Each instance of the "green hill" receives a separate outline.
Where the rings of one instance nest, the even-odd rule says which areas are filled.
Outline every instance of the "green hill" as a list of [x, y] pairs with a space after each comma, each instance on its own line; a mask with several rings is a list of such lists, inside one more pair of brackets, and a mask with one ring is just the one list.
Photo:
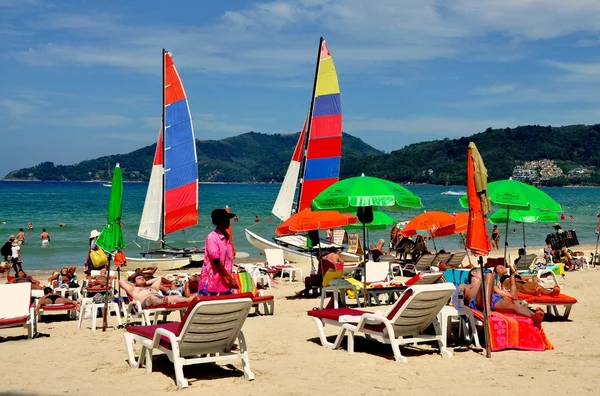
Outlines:
[[[471, 136], [457, 139], [446, 139], [412, 144], [387, 154], [361, 158], [351, 164], [350, 172], [356, 174], [363, 172], [368, 175], [385, 178], [402, 183], [406, 182], [438, 184], [465, 184], [466, 174], [466, 155], [468, 142], [475, 142], [486, 164], [490, 181], [505, 179], [512, 176], [514, 167], [532, 161], [545, 159], [552, 160], [566, 175], [539, 180], [544, 185], [560, 185], [573, 184], [600, 185], [600, 125], [577, 125], [557, 127], [533, 125], [514, 128], [496, 129], [489, 128], [485, 131]], [[568, 171], [583, 167], [586, 171], [586, 177], [568, 177]]]
[[[588, 185], [600, 185], [600, 125], [577, 125], [557, 127], [533, 125], [514, 128], [492, 129], [467, 137], [415, 143], [387, 154], [381, 152], [350, 135], [344, 133], [341, 178], [363, 173], [403, 183], [464, 184], [466, 176], [466, 152], [469, 141], [475, 142], [485, 161], [491, 181], [511, 177], [516, 166], [524, 166], [527, 161], [551, 160], [538, 163], [539, 178], [529, 180], [548, 185], [583, 184]], [[299, 134], [275, 135], [251, 132], [217, 141], [197, 141], [200, 180], [218, 182], [277, 182], [282, 181]], [[66, 166], [45, 162], [34, 167], [10, 172], [5, 179], [46, 180], [106, 180], [108, 176], [107, 167], [119, 162], [123, 168], [125, 180], [148, 180], [156, 145], [151, 145], [127, 154], [104, 157]]]
[[[196, 141], [200, 181], [219, 182], [278, 182], [282, 181], [300, 133], [282, 135], [251, 132], [220, 140]], [[51, 162], [44, 162], [36, 166], [10, 172], [3, 180], [33, 180], [50, 181], [63, 180], [76, 181], [109, 180], [108, 168], [118, 162], [122, 166], [124, 181], [148, 181], [156, 145], [154, 144], [126, 154], [113, 155], [85, 161], [72, 165], [56, 165]], [[357, 138], [344, 133], [343, 140], [343, 155], [341, 172], [344, 177], [349, 174], [346, 169], [350, 163], [366, 155], [379, 156], [382, 152], [373, 148]]]

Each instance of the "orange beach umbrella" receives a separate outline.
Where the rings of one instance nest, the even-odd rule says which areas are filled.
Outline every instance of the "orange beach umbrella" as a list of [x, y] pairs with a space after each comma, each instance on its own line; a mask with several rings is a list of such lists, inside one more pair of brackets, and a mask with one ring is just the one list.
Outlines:
[[345, 226], [357, 223], [359, 218], [349, 213], [342, 213], [335, 211], [313, 211], [309, 208], [293, 215], [284, 222], [276, 229], [276, 234], [281, 235], [292, 234], [298, 232], [305, 232], [315, 230], [323, 230]]
[[479, 153], [475, 144], [471, 142], [468, 149], [467, 168], [467, 192], [469, 208], [469, 215], [467, 233], [466, 247], [475, 255], [487, 255], [491, 250], [491, 244], [486, 227], [486, 221], [485, 216], [489, 211], [491, 206], [487, 192], [487, 170]]
[[468, 212], [462, 212], [453, 215], [455, 222], [454, 224], [440, 228], [432, 232], [432, 236], [436, 238], [448, 236], [467, 231], [468, 224], [469, 214]]
[[448, 227], [453, 227], [456, 222], [456, 218], [452, 215], [446, 212], [438, 211], [426, 211], [414, 217], [401, 231], [402, 235], [407, 236], [411, 236], [415, 235], [420, 231], [427, 231], [432, 233], [432, 236], [436, 230]]

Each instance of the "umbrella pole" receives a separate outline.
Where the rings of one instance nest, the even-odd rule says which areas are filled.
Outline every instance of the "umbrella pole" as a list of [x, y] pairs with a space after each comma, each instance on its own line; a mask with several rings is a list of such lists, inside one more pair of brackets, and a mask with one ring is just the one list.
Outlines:
[[526, 255], [526, 243], [525, 228], [525, 224], [526, 223], [522, 222], [523, 232], [523, 241], [524, 255]]
[[112, 254], [108, 254], [107, 271], [107, 278], [105, 294], [105, 300], [103, 314], [103, 324], [102, 331], [105, 332], [107, 326], [108, 302], [109, 295], [110, 275], [110, 263], [112, 258]]
[[507, 238], [508, 238], [509, 218], [510, 207], [508, 205], [507, 210], [506, 224], [505, 233], [505, 238], [504, 257], [504, 264], [502, 265], [506, 266], [506, 261], [508, 242]]
[[364, 261], [364, 266], [363, 273], [364, 279], [363, 283], [364, 303], [364, 307], [368, 306], [367, 305], [368, 294], [367, 293], [367, 282], [366, 284], [367, 270], [366, 265], [368, 261], [368, 256], [369, 254], [367, 250], [366, 239], [366, 225], [363, 221], [362, 226], [363, 224], [363, 248], [365, 256]]
[[485, 284], [485, 277], [483, 260], [483, 256], [479, 256], [479, 260], [478, 258], [480, 269], [481, 269], [482, 279], [481, 291], [483, 299], [483, 306], [484, 322], [483, 320], [484, 328], [484, 343], [486, 351], [486, 357], [491, 359], [491, 353], [489, 339], [488, 326], [489, 326], [488, 322], [487, 299]]
[[[118, 305], [120, 310], [121, 310], [122, 304], [121, 294], [120, 281], [121, 280], [120, 275], [120, 265], [118, 268], [117, 266], [118, 284]], [[118, 313], [120, 315], [122, 311]]]
[[[472, 266], [471, 258], [470, 257], [470, 253], [466, 246], [466, 242], [462, 234], [463, 233], [459, 234], [461, 238], [462, 244], [463, 242], [464, 249], [467, 254], [468, 262], [469, 260], [469, 265]], [[461, 265], [462, 267], [462, 264]]]

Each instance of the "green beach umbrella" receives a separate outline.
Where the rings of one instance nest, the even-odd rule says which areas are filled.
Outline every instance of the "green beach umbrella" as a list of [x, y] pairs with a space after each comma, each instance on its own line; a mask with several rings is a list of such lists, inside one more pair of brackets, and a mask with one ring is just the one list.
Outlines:
[[312, 201], [311, 206], [314, 210], [343, 210], [347, 208], [370, 207], [384, 207], [388, 210], [405, 210], [423, 207], [420, 198], [415, 194], [409, 190], [397, 184], [387, 180], [366, 176], [362, 176], [350, 178], [338, 181], [324, 190]]
[[[562, 212], [562, 208], [560, 204], [540, 189], [522, 182], [510, 179], [493, 182], [488, 184], [488, 194], [491, 202], [507, 210], [506, 216], [510, 216], [510, 212], [516, 209], [529, 210], [532, 208], [553, 212]], [[508, 228], [508, 219], [506, 222], [504, 258], [506, 259]], [[464, 196], [459, 199], [460, 203], [463, 207], [468, 207], [467, 198], [468, 197]]]
[[[365, 226], [370, 230], [384, 230], [398, 223], [396, 219], [385, 213], [374, 209], [373, 214], [373, 221]], [[358, 223], [342, 227], [347, 230], [358, 230], [362, 229], [363, 225], [360, 221]], [[357, 215], [356, 211], [353, 211], [352, 214]]]
[[[341, 180], [333, 184], [321, 192], [311, 203], [312, 210], [346, 210], [350, 208], [357, 210], [356, 214], [362, 224], [363, 236], [363, 243], [366, 255], [367, 249], [366, 232], [367, 224], [372, 223], [374, 219], [374, 208], [384, 207], [388, 210], [405, 210], [422, 207], [422, 203], [418, 196], [409, 190], [397, 184], [387, 180], [362, 175], [360, 176]], [[364, 301], [365, 307], [367, 302], [366, 271], [365, 265]]]
[[[119, 164], [116, 164], [113, 174], [112, 184], [110, 194], [108, 209], [107, 223], [104, 227], [96, 243], [102, 249], [109, 253], [115, 253], [122, 250], [125, 244], [123, 235], [121, 222], [122, 212], [122, 205], [123, 185], [121, 168]], [[105, 331], [107, 326], [107, 321], [109, 286], [111, 282], [107, 282], [106, 286], [105, 303], [103, 318], [103, 331]], [[110, 275], [110, 254], [107, 266], [107, 280]]]
[[[557, 222], [559, 218], [558, 213], [540, 210], [532, 207], [528, 209], [514, 209], [500, 208], [489, 217], [489, 221], [493, 224], [507, 224], [513, 221], [522, 224], [523, 230], [523, 246], [526, 250], [525, 223], [547, 222], [550, 223]], [[505, 238], [509, 237], [505, 234]]]
[[[488, 194], [492, 203], [502, 208], [519, 209], [528, 209], [530, 206], [542, 210], [554, 212], [562, 212], [562, 208], [560, 204], [543, 191], [538, 188], [516, 180], [509, 179], [488, 183]], [[461, 206], [468, 208], [467, 196], [465, 195], [459, 199]]]

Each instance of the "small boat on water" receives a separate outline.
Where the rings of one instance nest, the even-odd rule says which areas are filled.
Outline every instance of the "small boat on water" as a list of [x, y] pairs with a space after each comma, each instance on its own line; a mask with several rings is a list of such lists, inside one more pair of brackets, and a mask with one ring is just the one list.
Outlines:
[[[339, 174], [342, 151], [342, 116], [338, 78], [331, 54], [325, 41], [322, 37], [319, 44], [313, 88], [309, 112], [306, 118], [283, 182], [272, 210], [273, 214], [283, 221], [287, 220], [293, 213], [309, 208], [312, 200], [323, 190], [339, 180]], [[271, 241], [249, 230], [245, 230], [247, 240], [258, 249], [279, 248], [283, 250], [285, 259], [300, 264], [311, 264], [312, 252], [306, 249], [306, 237], [302, 235], [292, 235], [275, 238]], [[357, 265], [362, 257], [349, 253], [342, 253], [349, 267]]]
[[138, 237], [160, 243], [160, 248], [142, 252], [142, 258], [127, 258], [127, 269], [155, 266], [160, 270], [173, 270], [187, 266], [193, 261], [203, 261], [203, 254], [185, 249], [178, 249], [165, 246], [165, 235], [198, 225], [198, 171], [196, 150], [192, 119], [186, 94], [181, 80], [173, 61], [171, 53], [163, 50], [163, 85], [162, 123], [158, 138], [150, 179], [138, 232]]
[[467, 193], [463, 191], [455, 191], [449, 190], [441, 193], [441, 195], [461, 196], [465, 195]]

